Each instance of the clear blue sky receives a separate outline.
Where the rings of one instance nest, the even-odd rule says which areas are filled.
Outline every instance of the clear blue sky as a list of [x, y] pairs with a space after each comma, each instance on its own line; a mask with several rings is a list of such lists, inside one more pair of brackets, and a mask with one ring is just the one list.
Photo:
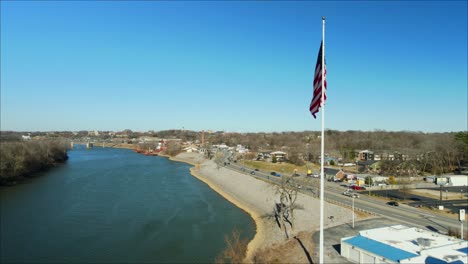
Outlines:
[[341, 130], [404, 130], [430, 132], [458, 131], [467, 130], [467, 1], [401, 1], [375, 2], [367, 1], [289, 2], [241, 1], [237, 2], [101, 1], [68, 2], [64, 1], [26, 2], [1, 1], [1, 129], [21, 131], [86, 130], [122, 130], [127, 128], [137, 131], [176, 129], [204, 130], [208, 129], [238, 132], [321, 130], [321, 113], [315, 121], [308, 110], [312, 94], [313, 75], [322, 33], [321, 17], [326, 15], [326, 49], [328, 92], [326, 108], [326, 128]]

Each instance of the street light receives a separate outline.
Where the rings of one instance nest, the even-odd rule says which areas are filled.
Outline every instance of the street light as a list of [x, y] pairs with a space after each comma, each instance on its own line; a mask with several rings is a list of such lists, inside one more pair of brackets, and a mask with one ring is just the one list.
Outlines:
[[353, 193], [352, 198], [352, 227], [354, 230], [354, 200], [355, 198]]

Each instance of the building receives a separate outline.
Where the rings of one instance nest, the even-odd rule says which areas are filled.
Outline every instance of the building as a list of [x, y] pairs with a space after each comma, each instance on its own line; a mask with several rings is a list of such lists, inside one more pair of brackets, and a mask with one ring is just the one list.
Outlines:
[[442, 264], [446, 263], [455, 264], [468, 264], [468, 241], [413, 227], [409, 227], [401, 225], [392, 226], [360, 231], [358, 235], [353, 237], [341, 238], [341, 250], [340, 254], [351, 262], [360, 263], [419, 263], [433, 263]]
[[334, 177], [334, 181], [343, 181], [347, 179], [347, 175], [343, 170], [339, 170], [335, 175]]
[[425, 180], [428, 182], [433, 182], [438, 185], [447, 186], [468, 186], [468, 175], [458, 175], [444, 174], [446, 175], [436, 176], [427, 176]]
[[389, 177], [385, 176], [369, 174], [357, 174], [356, 176], [365, 180], [368, 177], [370, 177], [372, 181], [372, 184], [369, 185], [373, 186], [376, 186], [380, 184], [385, 184], [388, 180]]
[[250, 152], [248, 151], [250, 150], [245, 147], [239, 144], [236, 147], [235, 151], [241, 154], [244, 154]]
[[195, 152], [198, 152], [198, 149], [196, 147], [190, 146], [185, 148], [182, 150], [189, 153]]
[[357, 156], [357, 160], [360, 161], [374, 160], [374, 153], [371, 151], [367, 150], [363, 150], [356, 153], [354, 154]]
[[448, 179], [448, 186], [467, 186], [468, 184], [468, 175], [451, 175], [447, 177]]
[[281, 151], [274, 151], [276, 152], [271, 152], [270, 154], [272, 158], [275, 158], [277, 162], [280, 162], [286, 160], [286, 153]]

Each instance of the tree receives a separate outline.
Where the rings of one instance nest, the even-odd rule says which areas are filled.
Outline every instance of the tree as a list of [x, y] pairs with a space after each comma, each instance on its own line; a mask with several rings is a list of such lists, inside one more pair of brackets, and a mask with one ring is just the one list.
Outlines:
[[301, 208], [296, 203], [299, 190], [302, 186], [298, 180], [292, 176], [287, 176], [283, 174], [281, 181], [277, 188], [277, 192], [279, 195], [279, 203], [275, 203], [275, 217], [279, 222], [281, 227], [285, 233], [286, 238], [289, 238], [286, 222], [287, 222], [293, 231], [294, 225], [294, 210]]
[[394, 176], [390, 176], [388, 179], [388, 183], [389, 185], [393, 185], [397, 184], [396, 178]]
[[169, 141], [168, 140], [166, 150], [165, 148], [164, 153], [170, 156], [175, 156], [181, 152], [182, 151], [182, 147], [181, 146], [178, 142], [173, 141]]
[[216, 264], [227, 263], [243, 263], [246, 256], [246, 252], [248, 243], [248, 239], [241, 239], [239, 230], [233, 230], [230, 236], [226, 235], [225, 236], [226, 248], [216, 257], [215, 262]]
[[372, 177], [368, 176], [365, 178], [365, 184], [371, 186], [373, 185], [373, 181]]

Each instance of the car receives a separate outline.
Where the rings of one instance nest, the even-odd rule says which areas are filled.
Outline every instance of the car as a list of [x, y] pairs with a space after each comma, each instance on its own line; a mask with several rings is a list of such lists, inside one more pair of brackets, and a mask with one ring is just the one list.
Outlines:
[[260, 170], [256, 168], [253, 170], [258, 171]]
[[343, 192], [343, 195], [356, 198], [359, 198], [359, 195], [357, 193], [353, 193], [348, 191], [344, 191], [346, 192]]
[[255, 175], [255, 171], [251, 171], [250, 173], [251, 175]]
[[387, 205], [395, 206], [399, 206], [399, 203], [395, 201], [389, 201], [391, 202], [387, 202]]
[[282, 176], [280, 174], [275, 172], [271, 172], [270, 175], [278, 177]]

